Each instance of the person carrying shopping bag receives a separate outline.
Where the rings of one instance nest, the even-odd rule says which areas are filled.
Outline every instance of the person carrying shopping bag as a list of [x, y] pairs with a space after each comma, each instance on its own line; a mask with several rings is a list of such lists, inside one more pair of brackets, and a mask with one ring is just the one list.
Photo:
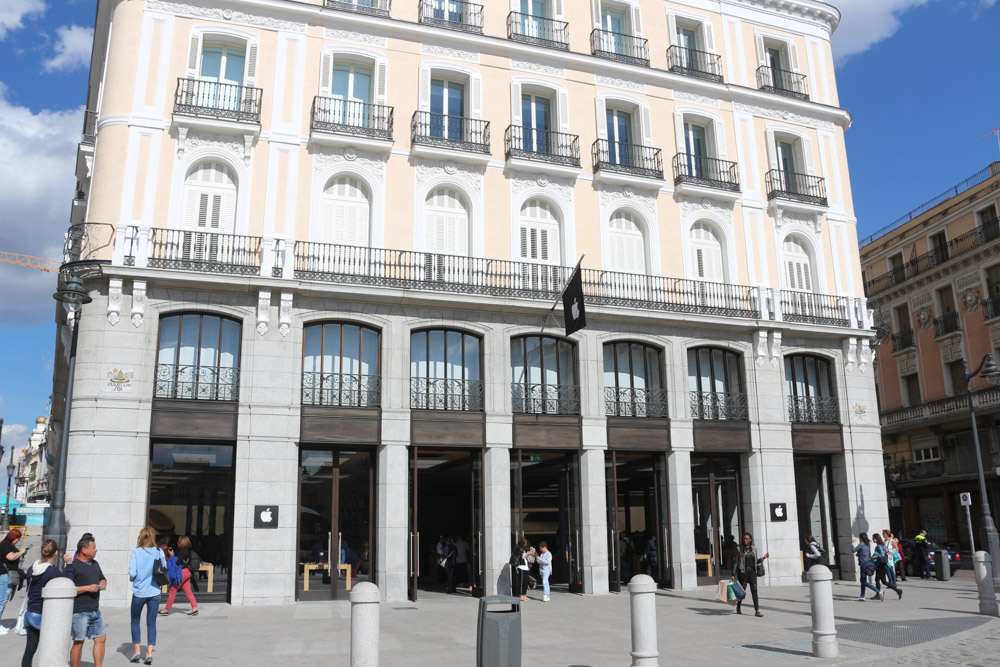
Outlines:
[[[759, 575], [763, 576], [763, 562], [770, 557], [768, 552], [762, 557], [758, 558], [753, 542], [753, 536], [749, 533], [744, 533], [740, 547], [735, 557], [732, 572], [732, 581], [738, 581], [745, 591], [748, 585], [753, 601], [756, 617], [764, 616], [759, 609], [759, 603], [757, 585], [757, 579]], [[736, 613], [741, 614], [742, 599], [737, 599]]]

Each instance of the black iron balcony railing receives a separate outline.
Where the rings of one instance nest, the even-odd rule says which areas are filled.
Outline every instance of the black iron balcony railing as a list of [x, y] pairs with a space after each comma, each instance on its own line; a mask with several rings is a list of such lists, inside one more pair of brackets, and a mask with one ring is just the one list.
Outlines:
[[177, 399], [227, 401], [238, 401], [240, 369], [233, 367], [203, 366], [180, 364], [157, 364], [154, 388], [154, 399]]
[[469, 411], [480, 412], [484, 410], [484, 383], [480, 380], [470, 380], [416, 377], [412, 377], [410, 381], [410, 405], [411, 409], [462, 411]]
[[514, 413], [523, 414], [537, 414], [580, 415], [580, 390], [578, 385], [559, 385], [540, 383], [531, 383], [513, 382], [511, 386], [512, 398], [512, 409]]
[[68, 228], [64, 238], [63, 263], [69, 263], [79, 261], [110, 260], [114, 248], [116, 232], [115, 225], [108, 223], [85, 222], [72, 225]]
[[605, 414], [609, 416], [665, 418], [668, 416], [667, 393], [665, 389], [635, 388], [625, 388], [605, 387]]
[[791, 422], [802, 423], [840, 424], [840, 412], [837, 398], [833, 397], [799, 396], [788, 396], [789, 418]]
[[914, 462], [909, 464], [908, 471], [909, 477], [914, 478], [924, 478], [942, 476], [945, 472], [945, 464], [943, 460], [930, 461]]
[[451, 29], [480, 34], [483, 32], [483, 5], [459, 0], [420, 0], [418, 7], [420, 23]]
[[664, 179], [661, 152], [659, 148], [602, 139], [598, 139], [592, 146], [593, 167], [595, 171], [608, 171], [661, 180]]
[[960, 313], [956, 311], [945, 314], [933, 319], [935, 330], [935, 336], [938, 337], [961, 331]]
[[689, 391], [689, 397], [692, 419], [742, 421], [748, 421], [749, 415], [747, 400], [747, 395], [742, 393], [705, 392]]
[[671, 46], [667, 51], [669, 71], [690, 76], [717, 82], [723, 82], [723, 77], [721, 63], [721, 56], [703, 51], [676, 46]]
[[847, 297], [789, 290], [780, 290], [780, 303], [783, 321], [810, 323], [818, 325], [849, 327], [850, 323], [849, 301]]
[[785, 70], [762, 66], [757, 69], [757, 78], [758, 88], [762, 91], [799, 99], [804, 100], [809, 100], [809, 93], [805, 75]]
[[157, 228], [153, 228], [150, 235], [147, 263], [149, 267], [223, 274], [248, 275], [258, 275], [260, 271], [262, 244], [261, 237]]
[[393, 135], [394, 107], [326, 97], [316, 96], [313, 101], [311, 113], [311, 126], [314, 131], [361, 136], [392, 141]]
[[648, 67], [650, 64], [648, 52], [648, 40], [640, 37], [598, 29], [594, 29], [591, 33], [591, 43], [592, 55], [625, 63]]
[[1000, 317], [1000, 294], [983, 300], [982, 301], [984, 320], [990, 320], [997, 317]]
[[389, 17], [391, 9], [391, 0], [325, 0], [325, 6], [329, 8], [355, 12], [382, 17]]
[[579, 135], [542, 130], [522, 126], [510, 125], [505, 132], [505, 149], [507, 158], [518, 158], [580, 167]]
[[688, 153], [677, 153], [673, 159], [674, 185], [680, 185], [686, 183], [735, 192], [740, 192], [740, 187], [737, 163]]
[[552, 19], [516, 12], [511, 12], [508, 16], [508, 38], [512, 40], [560, 50], [568, 50], [568, 23]]
[[1000, 238], [1000, 218], [990, 217], [983, 220], [980, 226], [947, 242], [946, 244], [938, 246], [929, 252], [915, 258], [866, 283], [866, 294], [872, 295], [895, 286], [992, 242]]
[[[572, 268], [533, 263], [397, 250], [296, 241], [294, 249], [294, 278], [344, 284], [379, 286], [463, 294], [483, 295], [552, 301], [558, 296], [572, 273]], [[581, 273], [587, 304], [731, 317], [760, 318], [760, 292], [757, 287], [585, 269]]]
[[240, 85], [220, 83], [189, 78], [179, 78], [175, 94], [173, 112], [180, 115], [228, 120], [248, 123], [259, 124], [261, 115], [262, 89]]
[[916, 346], [915, 339], [915, 332], [911, 329], [907, 329], [891, 335], [893, 352], [899, 352]]
[[418, 111], [413, 114], [411, 121], [411, 143], [488, 154], [490, 150], [490, 121]]
[[96, 124], [98, 116], [96, 111], [86, 110], [84, 116], [84, 120], [82, 134], [81, 143], [91, 145], [95, 144], [96, 138]]
[[380, 407], [381, 386], [380, 377], [375, 375], [340, 373], [304, 372], [302, 377], [301, 400], [303, 405], [349, 407]]
[[825, 186], [825, 179], [821, 177], [778, 170], [769, 170], [766, 175], [766, 183], [768, 200], [776, 199], [784, 199], [817, 206], [829, 206]]

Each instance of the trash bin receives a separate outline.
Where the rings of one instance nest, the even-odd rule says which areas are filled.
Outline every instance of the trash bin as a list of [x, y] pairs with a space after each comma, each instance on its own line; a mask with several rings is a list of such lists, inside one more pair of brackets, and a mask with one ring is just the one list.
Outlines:
[[521, 667], [522, 631], [520, 603], [519, 598], [511, 596], [487, 596], [480, 599], [477, 633], [477, 667]]
[[936, 579], [940, 581], [945, 581], [950, 580], [950, 567], [949, 552], [945, 549], [935, 551], [935, 571]]

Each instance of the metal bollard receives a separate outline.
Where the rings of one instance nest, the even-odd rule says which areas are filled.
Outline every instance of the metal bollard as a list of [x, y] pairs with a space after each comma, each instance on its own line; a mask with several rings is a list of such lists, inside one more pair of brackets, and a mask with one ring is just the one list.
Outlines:
[[379, 609], [380, 595], [378, 587], [374, 584], [369, 582], [362, 582], [354, 586], [350, 594], [351, 610], [351, 667], [377, 667], [379, 663]]
[[820, 658], [835, 658], [839, 656], [839, 648], [836, 629], [832, 590], [832, 574], [828, 567], [818, 564], [810, 567], [807, 574], [809, 582], [813, 640], [812, 644], [814, 656]]
[[657, 644], [656, 603], [656, 582], [647, 575], [637, 575], [632, 577], [628, 585], [630, 596], [631, 626], [632, 649], [630, 654], [632, 658], [631, 667], [659, 667]]
[[995, 616], [1000, 615], [1000, 609], [997, 602], [992, 572], [992, 561], [989, 553], [984, 551], [978, 551], [973, 554], [974, 573], [979, 595], [979, 612], [984, 615]]
[[43, 607], [39, 644], [34, 663], [40, 667], [66, 667], [69, 660], [71, 628], [74, 600], [76, 596], [76, 587], [71, 579], [60, 577], [47, 582], [42, 591]]

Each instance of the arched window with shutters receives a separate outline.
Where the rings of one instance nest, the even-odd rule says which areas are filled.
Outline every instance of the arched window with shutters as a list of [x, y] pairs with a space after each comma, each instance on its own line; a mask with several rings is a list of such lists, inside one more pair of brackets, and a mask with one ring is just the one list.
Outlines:
[[321, 242], [342, 245], [367, 247], [370, 243], [371, 198], [368, 188], [358, 178], [348, 175], [340, 175], [329, 180], [324, 190], [321, 208]]
[[691, 228], [690, 237], [691, 259], [691, 271], [694, 278], [701, 281], [721, 283], [726, 281], [726, 273], [725, 256], [721, 237], [712, 225], [704, 222], [697, 222]]
[[618, 272], [636, 274], [647, 274], [645, 235], [641, 224], [635, 216], [628, 211], [620, 210], [614, 213], [609, 221], [608, 240], [608, 246], [609, 252], [608, 265], [609, 270]]
[[431, 190], [426, 197], [423, 216], [423, 249], [427, 253], [424, 258], [425, 279], [444, 282], [465, 282], [468, 272], [470, 210], [465, 198], [454, 188], [443, 186]]
[[807, 242], [799, 236], [793, 235], [784, 238], [783, 247], [786, 285], [789, 290], [808, 292], [812, 292], [814, 288], [814, 283], [812, 271], [812, 259]]
[[328, 50], [321, 55], [319, 94], [314, 109], [314, 126], [330, 131], [384, 137], [392, 131], [391, 109], [386, 106], [387, 63], [383, 56], [362, 51]]
[[545, 291], [559, 289], [559, 268], [561, 261], [561, 222], [559, 214], [555, 206], [545, 200], [535, 198], [525, 201], [521, 206], [518, 232], [519, 258], [523, 261], [521, 275], [523, 288]]
[[221, 161], [206, 160], [198, 163], [189, 170], [185, 180], [183, 200], [184, 206], [181, 224], [182, 231], [182, 246], [179, 250], [181, 259], [212, 262], [220, 259], [220, 255], [227, 256], [232, 249], [231, 236], [234, 232], [237, 195], [237, 181], [232, 169]]
[[258, 51], [258, 44], [235, 35], [195, 32], [190, 35], [186, 70], [187, 81], [181, 90], [186, 103], [202, 108], [235, 111], [258, 111], [245, 107], [253, 103], [254, 97], [244, 90], [255, 85]]

